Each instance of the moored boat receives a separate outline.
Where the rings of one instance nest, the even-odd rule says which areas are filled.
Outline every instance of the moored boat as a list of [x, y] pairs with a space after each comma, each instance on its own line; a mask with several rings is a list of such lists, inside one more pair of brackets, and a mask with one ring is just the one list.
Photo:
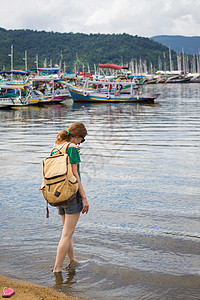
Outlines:
[[44, 77], [41, 76], [37, 78], [30, 78], [30, 81], [33, 87], [34, 91], [42, 92], [44, 96], [43, 102], [49, 101], [56, 102], [56, 103], [64, 101], [68, 98], [70, 97], [70, 95], [67, 89], [63, 87], [63, 82], [61, 83], [60, 79], [55, 78], [50, 78], [43, 76]]
[[187, 78], [183, 76], [173, 76], [175, 77], [171, 77], [166, 80], [166, 83], [188, 83], [190, 82], [190, 78]]
[[195, 76], [194, 74], [190, 80], [191, 83], [200, 83], [200, 75], [199, 74], [195, 74]]
[[53, 102], [62, 102], [70, 98], [70, 94], [68, 90], [69, 89], [62, 89], [60, 88], [56, 90], [55, 91], [53, 99]]
[[[129, 102], [142, 103], [154, 103], [154, 100], [158, 98], [159, 94], [155, 93], [151, 93], [145, 94], [138, 92], [138, 88], [135, 89], [135, 83], [131, 83], [130, 93], [128, 94], [120, 94], [120, 92], [116, 92], [113, 94], [109, 93], [109, 90], [107, 94], [106, 94], [89, 89], [88, 88], [88, 84], [92, 81], [87, 81], [82, 89], [78, 87], [70, 85], [68, 88], [72, 98], [75, 102], [102, 102], [111, 103], [115, 102], [116, 103], [124, 102], [131, 103]], [[116, 85], [119, 83], [115, 82], [115, 83], [111, 82], [107, 82], [107, 84], [111, 84], [111, 83]], [[95, 83], [99, 84], [102, 82], [97, 82]]]
[[[38, 91], [34, 91], [31, 86], [27, 83], [21, 84], [13, 84], [5, 83], [4, 81], [4, 83], [0, 85], [0, 108], [8, 107], [12, 107], [25, 106], [38, 104], [43, 102], [44, 100], [44, 95]], [[48, 99], [49, 102], [53, 99]]]

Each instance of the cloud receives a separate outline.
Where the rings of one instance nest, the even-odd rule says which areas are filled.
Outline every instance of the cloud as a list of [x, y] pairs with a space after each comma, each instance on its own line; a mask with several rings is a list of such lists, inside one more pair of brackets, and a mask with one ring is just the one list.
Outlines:
[[193, 35], [199, 35], [200, 21], [199, 22], [200, 0], [142, 0], [100, 0], [45, 0], [12, 0], [1, 3], [1, 12], [0, 27], [8, 29], [27, 29], [66, 32], [101, 33], [126, 33], [143, 36], [150, 36], [162, 34]]

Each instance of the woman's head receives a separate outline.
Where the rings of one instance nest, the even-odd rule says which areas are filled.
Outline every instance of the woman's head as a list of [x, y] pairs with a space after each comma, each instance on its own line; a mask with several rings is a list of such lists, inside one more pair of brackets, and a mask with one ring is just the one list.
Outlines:
[[78, 141], [79, 141], [78, 143], [84, 142], [84, 139], [87, 134], [87, 131], [84, 124], [80, 122], [76, 122], [72, 124], [68, 127], [68, 130], [62, 130], [57, 136], [55, 144], [60, 144], [66, 141], [69, 142], [76, 139]]

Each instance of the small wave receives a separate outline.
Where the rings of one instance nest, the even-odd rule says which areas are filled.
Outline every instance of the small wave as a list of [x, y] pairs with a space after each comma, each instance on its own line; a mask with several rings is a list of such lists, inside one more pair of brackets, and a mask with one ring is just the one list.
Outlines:
[[186, 233], [174, 232], [162, 232], [165, 234], [176, 236], [182, 236], [187, 237], [200, 239], [200, 236], [198, 235], [190, 234]]

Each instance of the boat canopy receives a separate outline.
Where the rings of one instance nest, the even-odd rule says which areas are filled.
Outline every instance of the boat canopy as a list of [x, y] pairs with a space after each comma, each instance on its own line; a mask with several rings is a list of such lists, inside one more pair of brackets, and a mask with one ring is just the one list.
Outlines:
[[117, 70], [124, 69], [128, 69], [128, 67], [121, 66], [113, 64], [99, 64], [99, 68], [107, 68]]
[[11, 70], [9, 71], [0, 71], [0, 74], [7, 74], [8, 75], [13, 74], [20, 75], [18, 74], [23, 75], [27, 75], [30, 73], [22, 70]]
[[38, 71], [42, 73], [45, 73], [56, 74], [60, 72], [60, 68], [59, 67], [55, 67], [53, 68], [38, 68]]

